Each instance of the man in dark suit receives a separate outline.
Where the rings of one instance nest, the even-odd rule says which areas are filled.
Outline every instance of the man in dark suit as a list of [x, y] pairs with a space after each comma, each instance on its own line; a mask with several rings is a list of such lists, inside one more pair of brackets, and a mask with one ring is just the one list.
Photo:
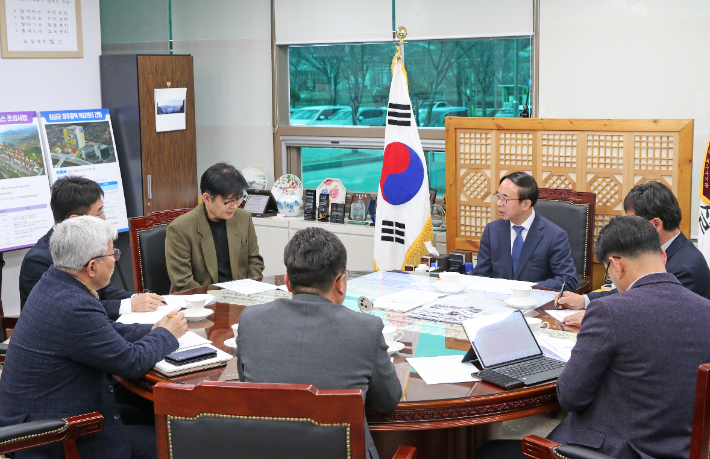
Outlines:
[[523, 172], [514, 172], [503, 177], [500, 182], [498, 190], [493, 196], [497, 203], [497, 207], [500, 218], [486, 225], [480, 243], [474, 275], [497, 278], [534, 282], [541, 286], [559, 290], [564, 283], [565, 289], [573, 291], [577, 288], [578, 280], [567, 233], [556, 225], [535, 212], [533, 208], [538, 198], [538, 187], [534, 178]]
[[[103, 210], [103, 191], [97, 183], [89, 179], [76, 176], [68, 176], [57, 181], [52, 185], [50, 205], [56, 225], [69, 218], [84, 215], [89, 215], [106, 219]], [[133, 294], [110, 284], [98, 290], [99, 297], [111, 320], [115, 320], [123, 313], [153, 311], [160, 305], [163, 298], [158, 295], [150, 293], [142, 294]], [[21, 265], [19, 284], [20, 292], [20, 304], [22, 309], [30, 293], [42, 276], [53, 264], [49, 243], [54, 229], [50, 229], [26, 254]]]
[[[673, 275], [665, 271], [665, 257], [658, 232], [645, 218], [635, 216], [615, 217], [601, 230], [595, 249], [595, 257], [603, 263], [620, 293], [595, 300], [587, 312], [568, 363], [557, 381], [557, 393], [560, 406], [570, 412], [547, 438], [560, 443], [583, 446], [619, 459], [654, 458], [687, 458], [689, 453], [698, 365], [710, 362], [710, 342], [707, 337], [710, 326], [710, 301], [685, 288]], [[520, 442], [499, 441], [484, 446], [476, 458], [522, 458]], [[501, 451], [504, 447], [510, 448], [506, 454]]]
[[[650, 221], [659, 233], [662, 247], [666, 254], [666, 271], [674, 275], [685, 287], [703, 297], [710, 299], [710, 271], [705, 258], [692, 242], [685, 237], [679, 228], [682, 217], [681, 209], [676, 198], [668, 187], [658, 181], [649, 181], [636, 186], [629, 192], [624, 201], [624, 209], [627, 215], [637, 215]], [[593, 292], [583, 296], [570, 292], [565, 292], [559, 302], [564, 307], [571, 309], [579, 309], [586, 308], [592, 300], [617, 293], [617, 288], [606, 292]], [[584, 310], [579, 313], [566, 317], [563, 324], [579, 327], [584, 316]]]
[[[97, 411], [105, 417], [103, 433], [77, 439], [78, 450], [83, 459], [99, 458], [103, 459], [156, 458], [155, 432], [152, 426], [123, 425], [114, 395], [114, 386], [108, 373], [131, 379], [139, 378], [167, 355], [178, 348], [178, 338], [187, 331], [187, 323], [182, 314], [175, 311], [154, 325], [125, 325], [110, 321], [96, 291], [109, 283], [119, 252], [114, 251], [113, 241], [117, 236], [116, 230], [103, 220], [88, 215], [65, 220], [57, 225], [50, 241], [51, 254], [55, 263], [40, 280], [30, 294], [12, 335], [0, 381], [0, 425], [4, 426], [44, 419], [66, 417]], [[16, 453], [15, 459], [64, 457], [61, 445], [50, 445]]]
[[237, 169], [227, 163], [217, 163], [206, 170], [201, 177], [200, 186], [203, 202], [189, 212], [178, 217], [167, 227], [165, 249], [167, 269], [171, 282], [171, 293], [215, 283], [261, 276], [264, 268], [263, 258], [259, 255], [259, 248], [251, 214], [243, 209], [239, 208], [244, 198], [248, 183]]
[[[396, 407], [402, 395], [402, 389], [387, 351], [388, 347], [382, 334], [383, 324], [379, 317], [355, 312], [342, 305], [347, 291], [346, 251], [341, 241], [332, 233], [320, 228], [310, 228], [297, 232], [285, 247], [284, 260], [287, 270], [285, 281], [294, 298], [246, 308], [240, 316], [237, 351], [239, 378], [245, 382], [311, 384], [320, 389], [362, 389], [368, 406], [380, 411], [390, 411]], [[370, 434], [366, 429], [366, 442], [370, 458], [379, 458]]]

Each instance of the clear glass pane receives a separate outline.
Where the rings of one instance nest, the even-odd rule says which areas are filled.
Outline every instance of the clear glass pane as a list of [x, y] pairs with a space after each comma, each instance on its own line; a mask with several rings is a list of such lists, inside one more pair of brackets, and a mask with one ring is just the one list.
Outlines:
[[[302, 147], [301, 151], [302, 169], [302, 182], [304, 188], [317, 188], [324, 179], [331, 178], [337, 178], [341, 180], [348, 192], [360, 192], [377, 193], [382, 169], [384, 150], [322, 148], [312, 148]], [[429, 173], [430, 188], [436, 189], [439, 197], [445, 192], [445, 175], [444, 152], [425, 152], [425, 156]]]
[[[411, 98], [416, 119], [419, 127], [443, 127], [445, 116], [518, 117], [526, 104], [533, 104], [527, 99], [531, 70], [531, 38], [497, 38], [487, 39], [410, 42], [405, 45], [405, 61]], [[391, 74], [391, 61], [396, 49], [392, 43], [306, 46], [293, 46], [289, 48], [291, 125], [339, 125], [384, 126], [386, 122], [386, 110]]]
[[102, 54], [122, 54], [143, 53], [170, 54], [169, 0], [100, 0], [100, 15], [102, 46]]

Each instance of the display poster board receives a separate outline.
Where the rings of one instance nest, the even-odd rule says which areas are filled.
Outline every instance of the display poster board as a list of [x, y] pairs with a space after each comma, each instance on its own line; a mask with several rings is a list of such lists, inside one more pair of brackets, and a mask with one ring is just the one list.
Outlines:
[[52, 111], [40, 112], [40, 124], [45, 156], [51, 183], [69, 175], [81, 176], [96, 181], [104, 191], [104, 212], [108, 222], [112, 224], [119, 233], [128, 231], [128, 224], [124, 193], [110, 117], [108, 109], [97, 109], [95, 110]]
[[53, 219], [50, 207], [50, 190], [40, 138], [36, 112], [0, 112], [0, 252], [33, 246], [53, 225]]
[[81, 20], [81, 9], [80, 0], [0, 0], [0, 51], [3, 58], [60, 58], [64, 57], [77, 58], [83, 57], [83, 50]]

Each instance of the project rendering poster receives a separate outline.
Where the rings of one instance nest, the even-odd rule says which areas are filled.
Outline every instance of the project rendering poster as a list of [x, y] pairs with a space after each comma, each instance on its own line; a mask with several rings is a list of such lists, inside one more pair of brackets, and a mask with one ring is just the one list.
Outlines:
[[0, 112], [0, 251], [4, 251], [33, 246], [53, 225], [53, 219], [50, 207], [50, 191], [40, 139], [36, 112]]
[[123, 188], [110, 117], [108, 109], [98, 109], [94, 110], [52, 111], [40, 112], [40, 118], [42, 137], [45, 147], [45, 160], [47, 164], [51, 183], [70, 175], [86, 177], [97, 182], [104, 191], [104, 213], [109, 223], [113, 224], [119, 233], [128, 231], [128, 222]]

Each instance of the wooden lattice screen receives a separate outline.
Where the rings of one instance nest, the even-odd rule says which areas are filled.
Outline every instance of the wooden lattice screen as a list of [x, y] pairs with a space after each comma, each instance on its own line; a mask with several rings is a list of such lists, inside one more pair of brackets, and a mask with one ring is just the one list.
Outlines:
[[595, 120], [549, 119], [446, 118], [447, 249], [478, 250], [480, 238], [486, 224], [499, 216], [491, 195], [497, 190], [500, 178], [513, 171], [524, 171], [534, 176], [541, 188], [570, 189], [597, 193], [595, 235], [615, 215], [623, 215], [623, 199], [632, 187], [646, 180], [660, 180], [671, 188], [678, 198], [683, 214], [681, 229], [689, 238], [690, 222], [693, 120]]

